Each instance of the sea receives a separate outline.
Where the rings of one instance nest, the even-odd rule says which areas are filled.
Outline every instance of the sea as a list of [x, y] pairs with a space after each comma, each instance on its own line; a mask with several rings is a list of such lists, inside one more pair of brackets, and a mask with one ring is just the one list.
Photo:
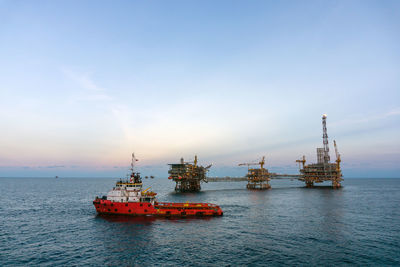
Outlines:
[[225, 182], [203, 183], [201, 192], [180, 194], [174, 192], [174, 183], [166, 178], [144, 179], [144, 188], [150, 187], [157, 195], [159, 201], [180, 202], [205, 202], [219, 204], [225, 214], [221, 217], [176, 219], [144, 217], [98, 216], [92, 203], [96, 196], [105, 195], [115, 184], [116, 178], [0, 178], [0, 266], [286, 266], [400, 266], [400, 179], [345, 179], [341, 189], [333, 190], [328, 183], [315, 188], [305, 188], [303, 183], [295, 180], [275, 180], [271, 182], [272, 189], [262, 191], [246, 190], [246, 182]]

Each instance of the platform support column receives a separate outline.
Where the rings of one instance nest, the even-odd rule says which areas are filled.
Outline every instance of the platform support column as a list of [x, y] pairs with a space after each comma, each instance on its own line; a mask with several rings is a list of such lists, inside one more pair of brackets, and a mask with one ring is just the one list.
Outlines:
[[306, 181], [306, 186], [307, 188], [311, 188], [314, 187], [314, 182], [312, 181]]
[[332, 187], [335, 189], [341, 188], [341, 184], [340, 181], [336, 180], [338, 179], [333, 179], [335, 180], [332, 180]]

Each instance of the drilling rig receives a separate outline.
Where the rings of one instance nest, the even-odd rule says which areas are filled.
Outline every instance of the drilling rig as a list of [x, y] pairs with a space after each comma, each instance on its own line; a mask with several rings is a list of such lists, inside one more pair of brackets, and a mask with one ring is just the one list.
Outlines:
[[207, 182], [206, 174], [209, 169], [212, 165], [211, 163], [208, 167], [198, 166], [198, 160], [196, 155], [193, 162], [185, 162], [183, 158], [181, 158], [180, 163], [176, 164], [168, 164], [170, 167], [169, 172], [168, 170], [169, 175], [168, 179], [170, 179], [176, 182], [175, 191], [178, 192], [197, 192], [201, 190], [201, 182]]
[[302, 159], [296, 161], [299, 165], [301, 176], [300, 180], [305, 182], [307, 187], [313, 187], [315, 183], [321, 183], [325, 181], [332, 181], [332, 188], [341, 188], [342, 174], [340, 166], [341, 158], [337, 148], [336, 141], [334, 141], [334, 144], [336, 156], [336, 163], [330, 163], [329, 147], [327, 130], [326, 123], [327, 115], [323, 114], [322, 118], [323, 134], [323, 148], [317, 148], [317, 163], [311, 164], [306, 165], [305, 155]]
[[[240, 166], [248, 166], [248, 172], [246, 176], [248, 182], [247, 187], [247, 189], [270, 189], [271, 187], [269, 183], [270, 179], [270, 175], [267, 169], [264, 168], [265, 160], [265, 156], [263, 156], [261, 160], [259, 162], [247, 163], [242, 163], [237, 165]], [[250, 168], [250, 166], [254, 166], [252, 165], [260, 165], [260, 168]]]

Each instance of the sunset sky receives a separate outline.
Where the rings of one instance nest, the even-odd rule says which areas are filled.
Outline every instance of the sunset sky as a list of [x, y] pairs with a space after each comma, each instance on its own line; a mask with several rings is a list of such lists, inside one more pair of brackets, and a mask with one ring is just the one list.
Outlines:
[[210, 175], [241, 175], [247, 171], [237, 163], [254, 161], [266, 154], [268, 170], [297, 174], [296, 160], [304, 154], [309, 162], [316, 162], [316, 148], [322, 146], [322, 114], [326, 113], [331, 156], [335, 160], [333, 142], [335, 138], [342, 156], [344, 177], [400, 177], [400, 1], [128, 1], [0, 1], [0, 177], [41, 176], [96, 177], [119, 177], [127, 172], [132, 151], [140, 158], [138, 168], [145, 175], [167, 176], [168, 163], [177, 162], [182, 157], [190, 161], [196, 153], [202, 165], [213, 163]]

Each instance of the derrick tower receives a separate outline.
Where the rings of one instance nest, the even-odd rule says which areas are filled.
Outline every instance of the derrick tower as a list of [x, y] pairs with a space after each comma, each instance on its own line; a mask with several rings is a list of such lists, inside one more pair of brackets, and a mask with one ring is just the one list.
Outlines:
[[198, 163], [197, 155], [196, 155], [193, 162], [185, 162], [183, 158], [181, 158], [180, 163], [174, 164], [168, 164], [170, 167], [169, 172], [168, 170], [169, 175], [168, 179], [170, 179], [176, 182], [175, 191], [178, 192], [197, 192], [201, 190], [201, 182], [207, 182], [206, 178], [206, 174], [209, 169], [212, 165], [206, 167], [200, 166], [196, 163]]
[[330, 162], [329, 148], [328, 139], [327, 129], [326, 125], [326, 121], [327, 115], [325, 114], [324, 113], [322, 117], [323, 133], [323, 143], [324, 159], [324, 163], [327, 164]]
[[313, 187], [315, 183], [321, 183], [325, 181], [331, 181], [333, 188], [341, 188], [342, 174], [340, 166], [341, 159], [336, 146], [336, 141], [334, 141], [335, 150], [336, 156], [336, 163], [330, 163], [329, 147], [327, 130], [326, 123], [327, 115], [323, 114], [322, 118], [323, 134], [323, 148], [317, 148], [317, 163], [311, 164], [306, 165], [305, 155], [301, 160], [296, 160], [299, 164], [300, 172], [302, 177], [299, 179], [305, 182], [307, 187]]
[[[265, 160], [265, 155], [259, 162], [247, 163], [242, 163], [237, 166], [241, 166], [245, 165], [248, 166], [248, 172], [246, 176], [248, 182], [247, 187], [247, 189], [270, 189], [271, 187], [269, 183], [270, 179], [270, 175], [267, 169], [264, 168]], [[249, 167], [253, 165], [260, 165], [260, 168], [251, 168]]]

